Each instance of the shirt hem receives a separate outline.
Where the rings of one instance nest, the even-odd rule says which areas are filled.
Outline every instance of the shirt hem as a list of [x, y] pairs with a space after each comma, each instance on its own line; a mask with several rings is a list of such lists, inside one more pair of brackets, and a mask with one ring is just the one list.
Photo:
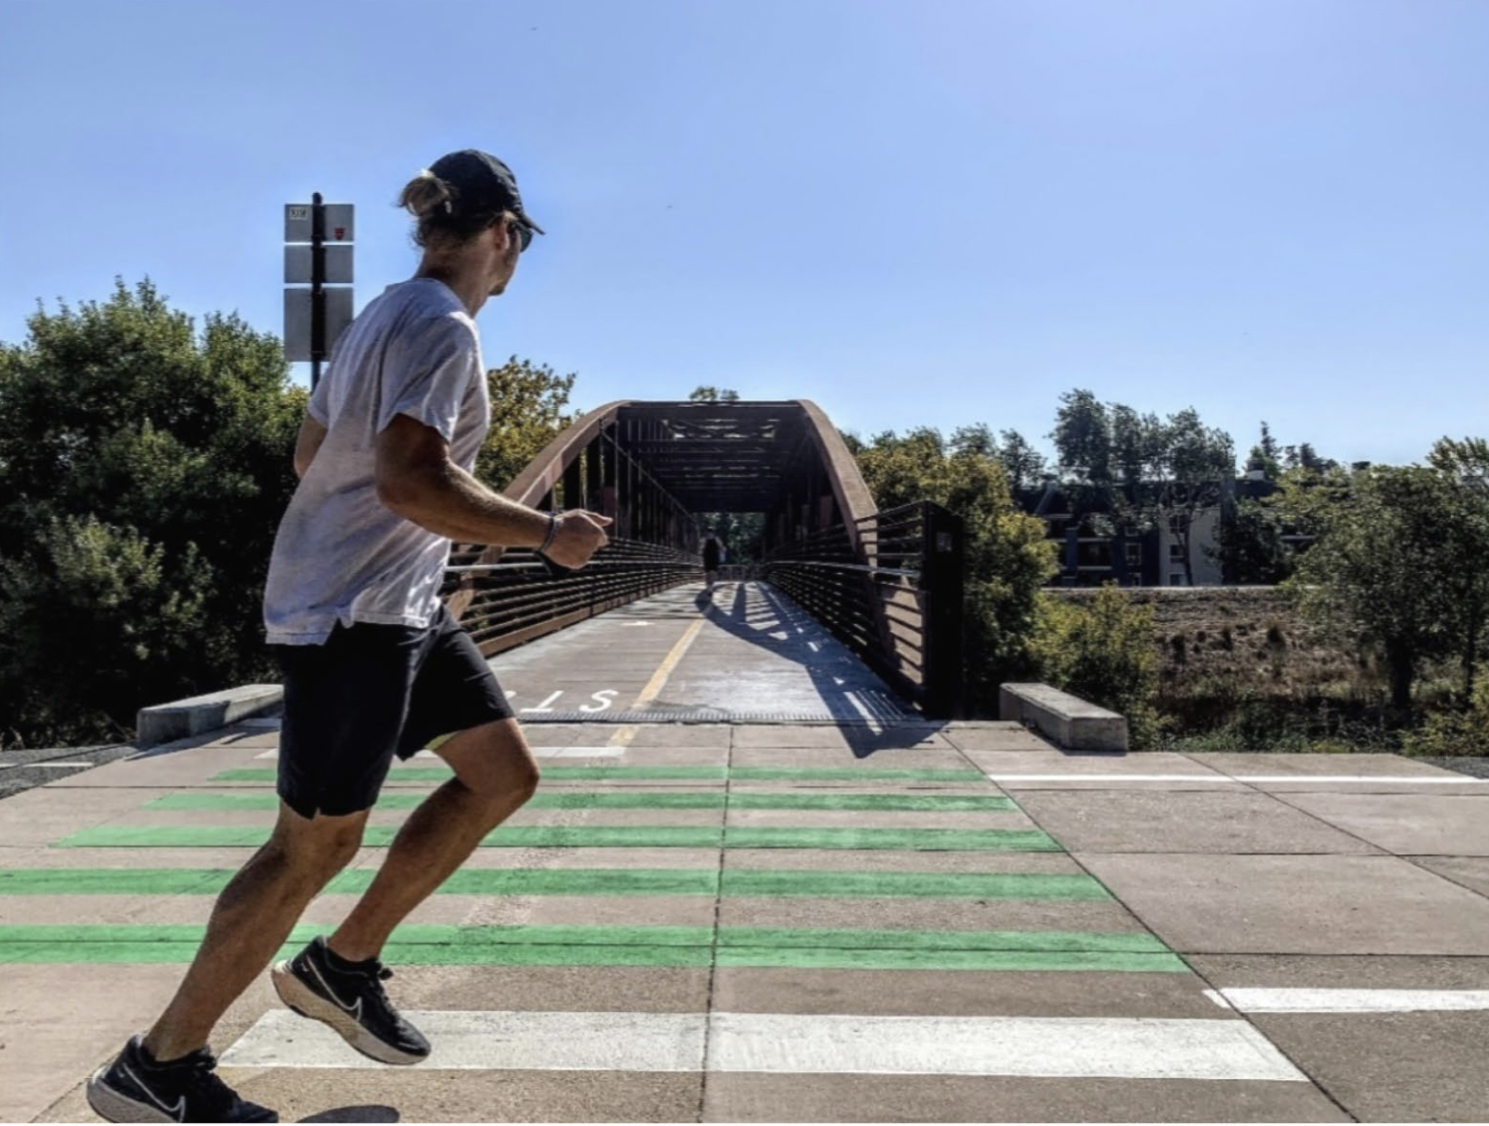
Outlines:
[[391, 625], [419, 629], [429, 629], [438, 610], [427, 615], [357, 612], [346, 615], [339, 615], [326, 627], [311, 631], [296, 631], [272, 630], [266, 631], [266, 645], [311, 646], [324, 644], [330, 637], [337, 623], [348, 627], [355, 624]]

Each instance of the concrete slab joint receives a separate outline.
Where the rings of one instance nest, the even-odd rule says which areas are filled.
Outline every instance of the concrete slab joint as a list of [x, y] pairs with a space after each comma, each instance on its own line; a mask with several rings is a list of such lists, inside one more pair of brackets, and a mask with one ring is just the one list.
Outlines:
[[243, 719], [275, 711], [282, 705], [283, 691], [280, 685], [255, 684], [241, 686], [170, 703], [140, 709], [137, 718], [137, 746], [146, 748], [228, 726]]
[[1125, 717], [1047, 685], [1038, 683], [1005, 683], [1000, 686], [1000, 719], [1030, 724], [1063, 748], [1074, 750], [1124, 752], [1128, 751], [1128, 729]]

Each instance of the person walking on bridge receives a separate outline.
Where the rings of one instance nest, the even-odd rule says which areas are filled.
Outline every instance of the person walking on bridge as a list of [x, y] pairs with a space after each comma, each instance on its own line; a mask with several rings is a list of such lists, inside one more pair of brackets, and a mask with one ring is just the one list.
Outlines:
[[431, 1046], [386, 996], [380, 953], [394, 927], [456, 870], [485, 836], [526, 802], [538, 784], [538, 767], [501, 688], [471, 638], [451, 619], [438, 597], [452, 540], [536, 548], [562, 567], [581, 568], [607, 540], [605, 517], [577, 510], [556, 516], [508, 501], [471, 476], [491, 415], [475, 316], [489, 298], [503, 293], [539, 227], [526, 214], [511, 170], [489, 154], [467, 149], [444, 157], [405, 186], [399, 203], [415, 215], [422, 260], [416, 275], [374, 299], [339, 339], [326, 376], [312, 393], [293, 457], [300, 481], [277, 533], [263, 602], [268, 640], [283, 668], [284, 708], [278, 766], [279, 814], [270, 839], [227, 884], [212, 912], [205, 939], [172, 1001], [147, 1034], [134, 1036], [114, 1062], [95, 1073], [86, 1087], [91, 1107], [111, 1121], [277, 1121], [276, 1112], [240, 1098], [217, 1075], [208, 1039], [218, 1020], [283, 946], [305, 907], [353, 858], [390, 765], [439, 739], [436, 750], [455, 772], [403, 824], [372, 884], [339, 927], [270, 971], [275, 990], [296, 1013], [328, 1023], [360, 1052], [388, 1064], [413, 1064], [427, 1057]]
[[711, 533], [703, 547], [703, 562], [707, 590], [711, 590], [718, 580], [720, 567], [725, 557], [725, 552], [722, 542], [716, 533]]

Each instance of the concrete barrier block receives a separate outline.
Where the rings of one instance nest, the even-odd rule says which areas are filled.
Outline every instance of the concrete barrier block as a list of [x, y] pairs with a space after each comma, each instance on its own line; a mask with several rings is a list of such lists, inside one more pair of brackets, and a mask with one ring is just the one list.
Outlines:
[[282, 706], [283, 691], [280, 685], [246, 685], [175, 702], [140, 709], [137, 718], [137, 746], [144, 748], [226, 727], [242, 719], [272, 711]]
[[1058, 745], [1066, 749], [1125, 753], [1128, 749], [1128, 729], [1125, 717], [1047, 685], [1036, 683], [1007, 683], [1000, 686], [1000, 719], [1031, 724]]

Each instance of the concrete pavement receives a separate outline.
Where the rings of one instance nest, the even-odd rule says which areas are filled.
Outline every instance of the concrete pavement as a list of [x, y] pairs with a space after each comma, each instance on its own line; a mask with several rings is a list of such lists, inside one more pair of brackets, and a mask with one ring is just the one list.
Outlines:
[[[546, 776], [537, 796], [400, 929], [387, 953], [390, 995], [432, 1036], [436, 1055], [415, 1069], [371, 1067], [330, 1033], [281, 1009], [264, 978], [231, 1010], [215, 1038], [226, 1080], [291, 1121], [1131, 1120], [1186, 1121], [1484, 1120], [1489, 1114], [1489, 783], [1390, 756], [1068, 755], [1012, 724], [885, 725], [878, 688], [764, 591], [723, 589], [715, 605], [742, 607], [740, 620], [721, 624], [687, 591], [638, 604], [498, 659], [498, 674], [526, 716]], [[272, 823], [276, 730], [257, 722], [75, 774], [0, 802], [0, 1119], [90, 1120], [80, 1083], [164, 1005], [193, 953], [217, 891]], [[366, 885], [408, 809], [449, 773], [436, 757], [396, 767], [361, 853], [308, 912], [294, 943], [334, 926]], [[625, 723], [627, 712], [661, 707], [749, 716], [819, 709], [824, 723]], [[601, 704], [586, 722], [549, 722]]]

